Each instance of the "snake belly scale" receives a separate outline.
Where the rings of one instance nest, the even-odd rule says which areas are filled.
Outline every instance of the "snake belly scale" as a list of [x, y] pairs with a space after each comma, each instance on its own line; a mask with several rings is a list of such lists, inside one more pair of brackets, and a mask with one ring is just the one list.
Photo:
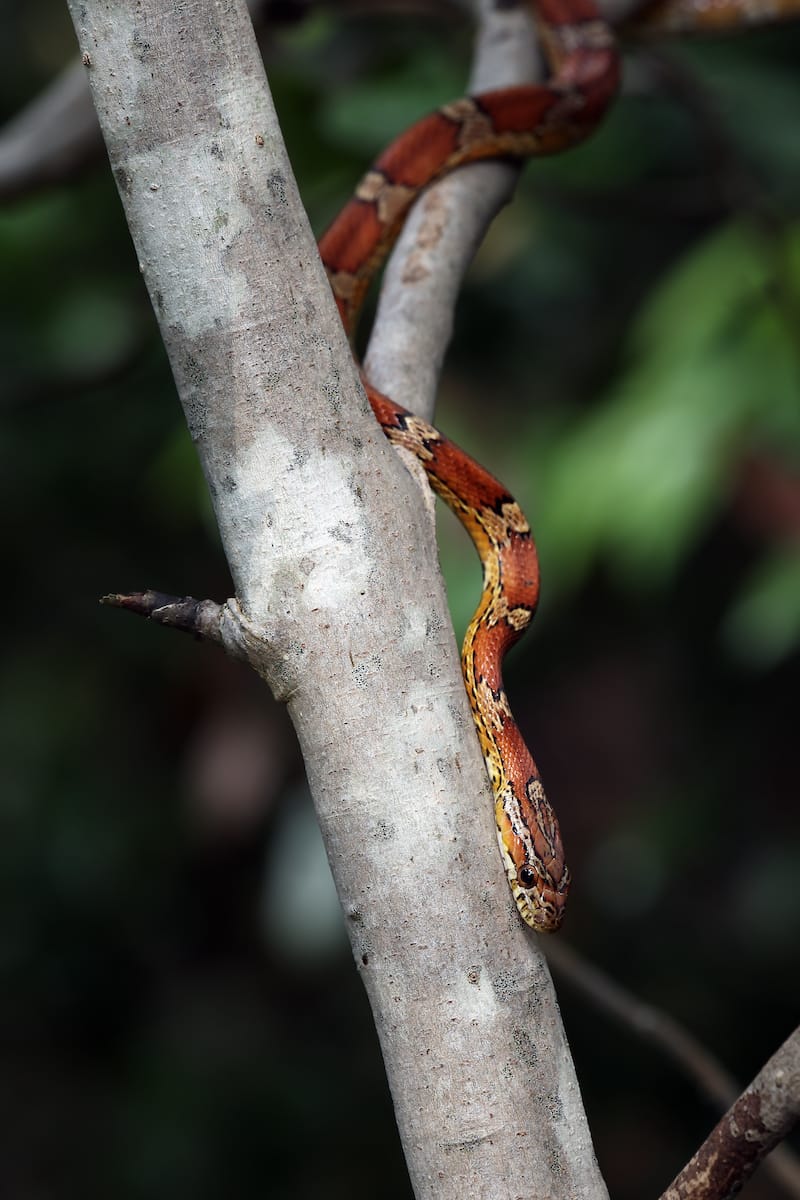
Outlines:
[[[530, 624], [539, 596], [539, 574], [536, 550], [529, 525], [517, 503], [493, 476], [433, 427], [383, 395], [364, 380], [372, 410], [389, 440], [417, 454], [436, 493], [447, 503], [471, 535], [484, 568], [481, 600], [468, 628], [461, 653], [464, 680], [494, 796], [498, 840], [514, 900], [524, 921], [537, 931], [555, 931], [561, 923], [570, 881], [557, 820], [543, 788], [538, 769], [513, 717], [504, 688], [501, 668], [504, 655]], [[557, 152], [583, 139], [595, 128], [616, 91], [619, 67], [612, 36], [590, 0], [536, 0], [535, 14], [552, 75], [546, 84], [514, 87], [458, 100], [419, 120], [391, 143], [359, 183], [356, 192], [320, 240], [319, 247], [346, 331], [353, 331], [368, 285], [392, 244], [414, 199], [433, 181], [464, 164], [488, 158], [519, 158]]]

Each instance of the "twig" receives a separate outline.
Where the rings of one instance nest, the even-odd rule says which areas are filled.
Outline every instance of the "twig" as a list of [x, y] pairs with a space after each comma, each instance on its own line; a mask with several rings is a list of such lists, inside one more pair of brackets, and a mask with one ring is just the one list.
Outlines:
[[785, 1137], [800, 1117], [800, 1028], [797, 1028], [769, 1060], [748, 1087], [727, 1112], [697, 1152], [664, 1193], [660, 1200], [726, 1200], [737, 1193], [771, 1149]]
[[158, 623], [190, 633], [199, 638], [222, 644], [221, 623], [223, 607], [212, 600], [199, 601], [192, 597], [177, 597], [148, 589], [143, 592], [124, 594], [109, 594], [101, 597], [100, 604], [121, 608], [145, 617]]
[[[678, 1066], [718, 1110], [725, 1110], [735, 1101], [741, 1090], [736, 1080], [702, 1044], [672, 1017], [655, 1007], [643, 1002], [601, 970], [581, 957], [564, 940], [549, 940], [545, 947], [547, 959], [557, 976], [571, 985], [596, 1008], [644, 1041], [658, 1048]], [[790, 1196], [800, 1199], [800, 1160], [788, 1147], [778, 1147], [765, 1162], [765, 1168]]]
[[[376, 386], [427, 419], [432, 420], [442, 363], [452, 332], [453, 315], [464, 275], [495, 214], [510, 200], [520, 173], [520, 165], [505, 161], [474, 163], [433, 184], [412, 208], [386, 267], [365, 361], [366, 375]], [[476, 31], [475, 50], [467, 91], [474, 93], [490, 88], [532, 82], [538, 78], [535, 31], [528, 7], [499, 6], [484, 0], [475, 0]]]
[[148, 589], [143, 592], [109, 594], [101, 597], [100, 603], [107, 606], [121, 608], [163, 625], [189, 633], [198, 639], [217, 644], [232, 658], [253, 664], [253, 654], [265, 651], [263, 643], [254, 632], [236, 600], [228, 600], [223, 605], [211, 600], [198, 600], [190, 596], [178, 597]]

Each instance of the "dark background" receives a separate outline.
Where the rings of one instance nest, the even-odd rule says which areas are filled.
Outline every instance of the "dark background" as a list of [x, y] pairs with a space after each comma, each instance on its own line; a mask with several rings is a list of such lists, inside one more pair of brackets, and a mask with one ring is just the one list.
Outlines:
[[[543, 602], [534, 630], [508, 663], [508, 690], [558, 805], [575, 881], [564, 939], [639, 995], [681, 1020], [745, 1082], [797, 1023], [800, 910], [797, 780], [800, 614], [800, 30], [787, 27], [627, 55], [627, 92], [595, 139], [569, 156], [529, 165], [517, 198], [496, 223], [463, 291], [437, 420], [513, 489], [534, 524], [542, 560]], [[262, 685], [216, 651], [97, 604], [103, 592], [147, 587], [222, 599], [232, 591], [203, 485], [105, 159], [56, 186], [1, 203], [0, 224], [5, 650], [1, 664], [0, 1189], [17, 1200], [297, 1197], [322, 1188], [328, 1200], [410, 1196], [373, 1028], [342, 930], [290, 725]], [[315, 228], [322, 231], [376, 151], [415, 117], [463, 90], [470, 36], [450, 6], [414, 3], [369, 17], [352, 6], [276, 6], [261, 38], [296, 173]], [[615, 1200], [658, 1196], [717, 1118], [674, 1067], [561, 987], [560, 999], [603, 1171]], [[76, 49], [65, 6], [56, 0], [0, 4], [0, 106], [6, 119], [37, 94]], [[442, 557], [459, 630], [477, 599], [480, 572], [468, 542], [443, 519]], [[300, 895], [288, 863], [300, 853], [319, 891]], [[743, 1193], [750, 1200], [782, 1195], [762, 1171]]]

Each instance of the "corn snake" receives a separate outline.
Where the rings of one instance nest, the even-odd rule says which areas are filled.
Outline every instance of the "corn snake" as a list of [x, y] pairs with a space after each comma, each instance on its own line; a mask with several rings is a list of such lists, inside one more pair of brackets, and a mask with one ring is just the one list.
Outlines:
[[[420, 460], [436, 493], [449, 505], [471, 536], [483, 565], [483, 591], [461, 647], [464, 681], [493, 792], [498, 839], [512, 894], [524, 922], [539, 932], [556, 930], [561, 923], [570, 881], [557, 820], [544, 791], [537, 766], [511, 713], [501, 674], [503, 656], [529, 625], [539, 598], [539, 573], [536, 549], [528, 522], [504, 486], [437, 430], [374, 389], [365, 378], [365, 390], [374, 413], [389, 441], [412, 451]], [[546, 84], [520, 86], [460, 99], [419, 120], [392, 142], [362, 179], [353, 196], [318, 243], [346, 332], [352, 334], [369, 282], [391, 246], [413, 201], [427, 185], [463, 164], [496, 157], [520, 158], [557, 152], [583, 139], [595, 128], [616, 91], [619, 68], [612, 36], [590, 0], [536, 0], [535, 11], [552, 75]]]

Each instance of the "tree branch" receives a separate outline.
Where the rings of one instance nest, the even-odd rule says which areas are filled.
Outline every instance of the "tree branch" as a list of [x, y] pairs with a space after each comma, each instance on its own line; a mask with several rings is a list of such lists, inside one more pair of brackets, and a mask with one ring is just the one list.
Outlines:
[[762, 1160], [790, 1131], [800, 1117], [800, 1029], [796, 1029], [768, 1061], [742, 1095], [738, 1098], [687, 1165], [664, 1193], [661, 1200], [726, 1200], [738, 1192]]
[[[432, 420], [443, 359], [452, 333], [453, 315], [465, 272], [497, 212], [510, 200], [520, 174], [520, 164], [500, 160], [473, 164], [443, 178], [427, 190], [411, 210], [386, 268], [365, 362], [366, 376], [382, 391], [427, 420]], [[473, 63], [467, 90], [472, 93], [495, 87], [534, 81], [540, 76], [534, 27], [528, 4], [511, 9], [480, 0], [475, 5], [478, 22]]]
[[538, 1194], [559, 1198], [605, 1196], [550, 981], [533, 936], [518, 921], [497, 852], [488, 783], [468, 706], [438, 567], [429, 508], [369, 413], [289, 167], [249, 21], [242, 0], [205, 0], [165, 6], [158, 0], [69, 0], [113, 169], [189, 424], [208, 482], [238, 598], [225, 606], [238, 649], [286, 703], [297, 731], [355, 957], [373, 1008], [413, 1186], [419, 1200]]
[[85, 77], [86, 73], [79, 60], [74, 60], [33, 99], [0, 128], [0, 201], [9, 202], [40, 188], [68, 181], [81, 173], [86, 166], [98, 159], [102, 149], [102, 142]]
[[145, 617], [157, 623], [189, 633], [201, 640], [206, 640], [218, 645], [234, 658], [246, 658], [239, 641], [229, 635], [232, 621], [235, 628], [240, 616], [232, 611], [230, 604], [221, 605], [211, 600], [198, 601], [192, 597], [175, 597], [151, 589], [140, 593], [110, 594], [100, 598], [102, 604], [123, 609]]
[[[451, 336], [453, 315], [463, 279], [475, 253], [498, 211], [510, 201], [521, 171], [518, 163], [499, 160], [474, 163], [446, 176], [425, 191], [410, 212], [386, 268], [365, 362], [366, 377], [379, 389], [427, 420], [432, 420], [442, 363]], [[474, 56], [466, 91], [472, 93], [541, 80], [543, 71], [529, 3], [497, 5], [496, 0], [472, 0], [477, 26]], [[600, 6], [610, 21], [618, 22], [635, 8], [639, 0], [605, 0]]]
[[[615, 1021], [628, 1032], [662, 1052], [684, 1073], [718, 1110], [723, 1111], [734, 1103], [741, 1090], [736, 1080], [709, 1051], [678, 1022], [657, 1007], [643, 1002], [600, 969], [577, 954], [564, 939], [550, 939], [546, 944], [546, 957], [557, 978], [567, 982], [595, 1008]], [[788, 1147], [777, 1147], [764, 1162], [765, 1169], [789, 1195], [800, 1198], [800, 1161]]]

